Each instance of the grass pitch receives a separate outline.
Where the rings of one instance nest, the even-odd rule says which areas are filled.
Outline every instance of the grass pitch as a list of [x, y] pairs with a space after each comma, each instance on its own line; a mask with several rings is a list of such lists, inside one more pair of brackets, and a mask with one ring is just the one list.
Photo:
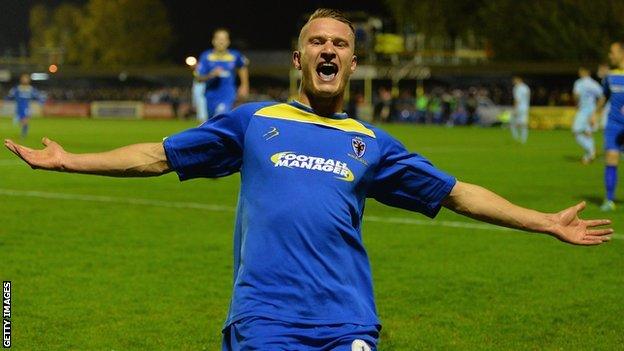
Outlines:
[[[0, 279], [13, 281], [13, 349], [18, 350], [215, 350], [220, 348], [220, 330], [227, 311], [232, 277], [232, 233], [235, 205], [239, 187], [237, 174], [217, 181], [200, 179], [180, 183], [174, 174], [145, 179], [123, 179], [32, 171], [6, 150], [0, 152]], [[370, 201], [367, 206], [363, 233], [372, 263], [379, 314], [383, 322], [380, 350], [449, 349], [566, 349], [618, 349], [624, 344], [624, 236], [618, 234], [610, 243], [597, 247], [574, 247], [541, 235], [474, 227], [475, 222], [444, 209], [435, 220]], [[585, 199], [589, 203], [583, 217], [604, 217], [597, 208], [603, 193], [601, 161], [586, 167], [579, 163], [581, 151], [567, 131], [532, 131], [527, 146], [513, 143], [507, 130], [389, 125], [384, 127], [413, 150], [427, 156], [435, 165], [465, 181], [483, 185], [521, 205], [545, 211], [557, 211]], [[61, 143], [70, 152], [101, 151], [131, 143], [157, 141], [170, 134], [195, 125], [191, 122], [121, 121], [45, 119], [32, 121], [31, 134], [24, 143], [35, 148], [44, 134]], [[19, 130], [7, 119], [0, 119], [0, 136], [17, 139]], [[624, 205], [610, 215], [617, 233], [624, 233]]]

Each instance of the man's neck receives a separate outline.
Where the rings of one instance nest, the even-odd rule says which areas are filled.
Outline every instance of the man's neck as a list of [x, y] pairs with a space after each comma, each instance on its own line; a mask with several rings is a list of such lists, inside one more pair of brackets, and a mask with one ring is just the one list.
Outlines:
[[319, 116], [332, 116], [336, 113], [340, 113], [343, 112], [343, 107], [344, 95], [342, 94], [332, 97], [327, 98], [321, 97], [308, 96], [305, 92], [301, 91], [297, 100], [301, 103], [310, 106]]

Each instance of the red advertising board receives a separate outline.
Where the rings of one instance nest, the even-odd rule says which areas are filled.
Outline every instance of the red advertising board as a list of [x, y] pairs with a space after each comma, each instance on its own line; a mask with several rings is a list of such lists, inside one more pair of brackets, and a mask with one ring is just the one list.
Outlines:
[[156, 104], [144, 104], [143, 109], [143, 119], [170, 119], [174, 118], [173, 108], [172, 108], [171, 104], [165, 104], [160, 103]]
[[66, 102], [49, 102], [44, 105], [43, 110], [44, 116], [48, 117], [88, 117], [90, 114], [90, 103]]

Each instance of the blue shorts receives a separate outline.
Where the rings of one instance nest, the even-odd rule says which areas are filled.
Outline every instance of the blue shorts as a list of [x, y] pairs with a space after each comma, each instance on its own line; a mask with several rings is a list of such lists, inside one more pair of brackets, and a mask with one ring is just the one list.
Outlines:
[[235, 101], [237, 97], [223, 98], [216, 99], [206, 95], [206, 104], [208, 116], [209, 119], [219, 114], [225, 113], [231, 111]]
[[[283, 351], [310, 351], [314, 350], [351, 351], [353, 345], [368, 345], [368, 350], [377, 350], [377, 343], [380, 327], [373, 325], [342, 324], [326, 325], [315, 325], [283, 322], [261, 317], [247, 317], [228, 326], [223, 330], [223, 336], [222, 351], [260, 350]], [[355, 349], [367, 351], [366, 347], [361, 346]]]
[[30, 113], [29, 109], [26, 109], [22, 110], [18, 110], [17, 109], [15, 118], [21, 121], [22, 120], [30, 117]]
[[608, 122], [606, 127], [604, 131], [604, 150], [609, 151], [607, 150], [618, 151], [623, 151], [624, 141], [624, 125], [617, 123]]

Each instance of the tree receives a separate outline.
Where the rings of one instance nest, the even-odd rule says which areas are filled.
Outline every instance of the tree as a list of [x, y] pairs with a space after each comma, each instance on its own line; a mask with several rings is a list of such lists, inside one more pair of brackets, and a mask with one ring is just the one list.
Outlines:
[[484, 20], [481, 33], [489, 39], [498, 59], [568, 60], [581, 61], [603, 59], [605, 51], [611, 41], [621, 38], [624, 34], [624, 2], [618, 1], [565, 0], [549, 1], [529, 0], [521, 1], [501, 0], [482, 7], [481, 16]]
[[86, 15], [81, 34], [84, 45], [85, 64], [94, 64], [117, 65], [154, 63], [159, 61], [166, 52], [172, 40], [171, 28], [167, 18], [166, 8], [159, 0], [90, 0], [86, 7]]
[[608, 43], [614, 40], [624, 38], [624, 2], [620, 0], [554, 0], [550, 1], [534, 0], [499, 0], [495, 1], [441, 0], [422, 0], [418, 1], [402, 0], [386, 0], [387, 5], [397, 21], [404, 28], [411, 25], [418, 31], [430, 36], [441, 35], [451, 40], [473, 32], [490, 43], [496, 59], [507, 60], [542, 60], [593, 61], [603, 59]]
[[171, 28], [169, 24], [165, 7], [159, 0], [90, 0], [84, 7], [68, 4], [61, 4], [51, 12], [44, 5], [33, 6], [30, 14], [31, 40], [31, 48], [48, 50], [59, 49], [63, 52], [66, 62], [90, 66], [97, 65], [126, 65], [155, 63], [161, 61], [172, 40]]
[[81, 59], [79, 54], [80, 48], [79, 33], [81, 29], [83, 16], [83, 10], [78, 6], [71, 4], [62, 4], [51, 11], [43, 5], [37, 5], [32, 8], [30, 12], [30, 23], [31, 35], [30, 46], [33, 51], [42, 53], [49, 56], [50, 63], [59, 63], [63, 61], [67, 63], [79, 63]]
[[478, 13], [484, 1], [485, 0], [422, 0], [418, 1], [410, 0], [385, 0], [386, 4], [395, 18], [402, 31], [413, 31], [423, 33], [430, 37], [440, 36], [447, 38], [451, 46], [454, 45], [455, 39], [465, 36], [474, 31], [475, 27], [479, 25]]

